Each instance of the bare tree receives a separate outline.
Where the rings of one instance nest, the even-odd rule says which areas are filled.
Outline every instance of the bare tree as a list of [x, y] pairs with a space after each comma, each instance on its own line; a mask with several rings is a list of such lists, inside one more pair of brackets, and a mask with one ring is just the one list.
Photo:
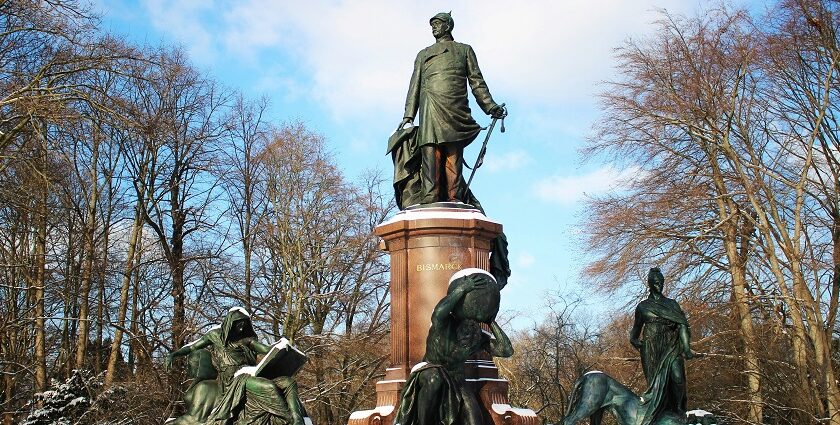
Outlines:
[[[628, 44], [619, 52], [623, 77], [604, 97], [606, 115], [591, 146], [593, 152], [610, 152], [631, 160], [644, 171], [627, 192], [592, 201], [590, 244], [601, 256], [588, 269], [589, 274], [616, 287], [628, 282], [647, 266], [663, 263], [680, 284], [680, 290], [713, 299], [721, 296], [725, 281], [742, 343], [738, 349], [746, 379], [746, 423], [763, 423], [764, 406], [778, 406], [779, 400], [766, 400], [762, 369], [795, 376], [799, 395], [780, 404], [794, 402], [801, 420], [827, 418], [829, 424], [840, 421], [831, 339], [826, 330], [836, 313], [836, 291], [822, 283], [823, 247], [834, 245], [817, 216], [831, 221], [831, 212], [820, 199], [835, 192], [833, 186], [813, 187], [819, 144], [814, 142], [837, 130], [826, 118], [834, 114], [829, 89], [837, 84], [831, 51], [791, 35], [807, 31], [813, 16], [830, 17], [832, 5], [815, 2], [791, 2], [774, 11], [775, 25], [760, 25], [744, 11], [717, 8], [702, 18], [664, 17], [654, 38]], [[775, 331], [780, 344], [789, 344], [793, 370], [779, 370], [762, 358], [756, 327]], [[825, 28], [836, 24], [822, 21]], [[814, 68], [827, 72], [808, 72]]]
[[[144, 214], [148, 207], [148, 188], [153, 184], [155, 177], [149, 170], [156, 151], [156, 143], [151, 139], [156, 132], [156, 126], [163, 111], [157, 107], [155, 92], [147, 77], [140, 77], [134, 81], [133, 90], [126, 94], [126, 116], [131, 125], [127, 125], [115, 132], [113, 140], [120, 145], [125, 157], [128, 172], [133, 181], [134, 203], [134, 213], [127, 245], [122, 275], [120, 279], [118, 310], [116, 321], [113, 325], [115, 329], [110, 349], [104, 381], [106, 386], [111, 385], [117, 373], [118, 361], [121, 354], [123, 337], [128, 329], [126, 321], [128, 312], [132, 282], [135, 277], [136, 286], [134, 292], [136, 298], [140, 283], [135, 272], [142, 257], [142, 246]], [[136, 315], [137, 305], [135, 301], [132, 311]]]
[[331, 423], [346, 421], [350, 413], [373, 395], [366, 381], [380, 372], [386, 353], [382, 343], [387, 333], [387, 268], [372, 229], [394, 208], [390, 196], [380, 193], [381, 179], [375, 174], [367, 176], [356, 184], [347, 181], [337, 168], [327, 151], [323, 137], [297, 123], [281, 127], [258, 156], [264, 173], [266, 203], [256, 242], [262, 262], [253, 297], [254, 308], [268, 325], [270, 334], [277, 335], [281, 332], [311, 352], [311, 366], [301, 377], [306, 396], [312, 398], [317, 406], [312, 413], [320, 420]]
[[182, 346], [186, 335], [186, 266], [195, 256], [188, 251], [188, 242], [194, 233], [208, 229], [217, 218], [211, 217], [209, 208], [217, 196], [217, 182], [211, 172], [218, 150], [217, 143], [223, 133], [222, 112], [226, 96], [212, 81], [202, 77], [186, 63], [182, 53], [175, 51], [162, 54], [156, 61], [160, 64], [159, 73], [154, 80], [158, 106], [162, 109], [161, 120], [151, 136], [159, 141], [149, 172], [157, 178], [148, 189], [149, 203], [144, 213], [145, 220], [156, 236], [171, 271], [172, 321], [172, 346]]
[[267, 99], [262, 99], [258, 102], [250, 103], [239, 93], [227, 118], [225, 160], [220, 163], [219, 176], [227, 196], [230, 207], [229, 211], [234, 221], [237, 232], [236, 238], [240, 246], [242, 258], [242, 279], [241, 286], [238, 278], [233, 276], [234, 288], [227, 295], [240, 298], [248, 310], [253, 310], [252, 298], [254, 282], [253, 271], [253, 257], [259, 226], [265, 212], [265, 187], [266, 173], [257, 156], [267, 146], [272, 129], [264, 117], [268, 104]]
[[515, 346], [516, 356], [499, 362], [503, 373], [510, 381], [510, 398], [519, 405], [529, 406], [547, 423], [557, 423], [562, 421], [574, 382], [582, 374], [593, 369], [599, 362], [602, 349], [597, 331], [585, 322], [592, 320], [577, 311], [581, 304], [582, 300], [558, 293], [546, 294], [544, 306], [547, 313], [539, 322], [535, 322], [532, 328], [522, 331], [515, 336]]

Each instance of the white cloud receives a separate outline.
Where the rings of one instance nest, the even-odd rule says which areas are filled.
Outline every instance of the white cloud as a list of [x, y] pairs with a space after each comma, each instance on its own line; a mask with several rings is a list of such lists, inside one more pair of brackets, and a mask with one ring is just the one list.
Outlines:
[[209, 26], [203, 15], [216, 9], [212, 1], [192, 0], [184, 0], [173, 2], [162, 0], [142, 0], [148, 13], [151, 23], [156, 29], [173, 37], [175, 41], [182, 44], [188, 51], [192, 59], [200, 63], [207, 64], [211, 62], [216, 58], [215, 35], [211, 33]]
[[634, 180], [643, 178], [644, 174], [639, 167], [633, 166], [620, 170], [608, 165], [589, 173], [581, 175], [563, 176], [551, 176], [536, 183], [533, 190], [541, 200], [566, 205], [574, 204], [587, 196], [595, 196], [622, 189]]
[[522, 252], [518, 253], [514, 259], [515, 266], [517, 270], [520, 269], [526, 269], [530, 268], [534, 264], [536, 260], [534, 256], [528, 252]]
[[525, 151], [519, 150], [511, 151], [500, 154], [485, 157], [485, 162], [483, 166], [491, 173], [502, 172], [508, 172], [518, 170], [532, 162], [532, 158]]
[[289, 73], [289, 69], [281, 65], [278, 65], [273, 67], [255, 78], [253, 82], [253, 88], [260, 93], [277, 93], [271, 98], [277, 98], [287, 100], [296, 100], [309, 95], [309, 88], [302, 85], [300, 80], [293, 78]]
[[[237, 60], [251, 67], [247, 72], [259, 73], [278, 68], [277, 61], [295, 69], [310, 81], [310, 95], [322, 102], [337, 118], [344, 119], [365, 115], [388, 114], [399, 120], [414, 57], [419, 50], [433, 42], [427, 20], [437, 12], [452, 10], [455, 23], [454, 38], [474, 46], [487, 82], [496, 98], [522, 110], [527, 106], [552, 106], [590, 102], [597, 83], [610, 77], [614, 61], [612, 49], [630, 35], [649, 31], [656, 0], [625, 2], [597, 0], [511, 2], [502, 0], [419, 1], [363, 0], [329, 2], [279, 2], [272, 0], [247, 0], [219, 4], [197, 0], [170, 2], [146, 0], [146, 5], [156, 26], [189, 46], [191, 53], [208, 60]], [[674, 0], [668, 2], [671, 10], [686, 10], [694, 1]]]

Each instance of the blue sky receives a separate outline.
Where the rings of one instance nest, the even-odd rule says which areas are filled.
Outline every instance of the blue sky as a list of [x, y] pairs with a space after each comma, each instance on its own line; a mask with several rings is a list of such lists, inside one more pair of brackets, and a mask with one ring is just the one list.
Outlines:
[[[472, 45], [494, 100], [508, 104], [507, 133], [493, 132], [485, 165], [471, 186], [492, 219], [503, 223], [509, 239], [513, 273], [510, 284], [503, 292], [503, 308], [516, 317], [511, 325], [521, 329], [540, 319], [543, 294], [550, 290], [592, 296], [590, 307], [595, 311], [625, 304], [626, 298], [608, 300], [580, 281], [579, 270], [585, 259], [579, 225], [584, 214], [582, 199], [619, 187], [622, 179], [635, 173], [632, 165], [618, 165], [584, 157], [578, 152], [599, 116], [596, 95], [604, 82], [615, 78], [613, 49], [629, 38], [641, 38], [652, 31], [657, 8], [688, 15], [697, 14], [705, 2], [694, 0], [535, 0], [516, 2], [497, 0], [427, 1], [363, 0], [323, 1], [97, 0], [104, 28], [140, 43], [181, 45], [196, 65], [222, 83], [255, 98], [265, 95], [271, 99], [271, 115], [276, 121], [301, 120], [312, 129], [325, 135], [343, 170], [351, 178], [372, 167], [391, 175], [390, 157], [384, 155], [387, 138], [401, 120], [415, 53], [434, 42], [427, 19], [441, 11], [453, 11], [455, 40]], [[473, 162], [481, 143], [476, 142], [467, 149], [466, 161]], [[484, 126], [490, 121], [473, 105], [474, 117]]]

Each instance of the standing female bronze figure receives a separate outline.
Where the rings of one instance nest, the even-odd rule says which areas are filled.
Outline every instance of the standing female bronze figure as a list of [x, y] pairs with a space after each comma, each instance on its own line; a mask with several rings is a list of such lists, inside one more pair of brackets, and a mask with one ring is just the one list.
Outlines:
[[694, 355], [690, 348], [690, 338], [689, 327], [684, 313], [677, 302], [663, 295], [664, 278], [659, 268], [651, 268], [648, 274], [647, 282], [650, 290], [650, 296], [636, 307], [634, 325], [630, 334], [630, 340], [633, 346], [640, 350], [643, 369], [648, 385], [647, 390], [640, 396], [642, 408], [637, 419], [637, 424], [642, 425], [650, 424], [656, 419], [668, 413], [684, 417], [687, 403], [684, 359], [692, 359]]

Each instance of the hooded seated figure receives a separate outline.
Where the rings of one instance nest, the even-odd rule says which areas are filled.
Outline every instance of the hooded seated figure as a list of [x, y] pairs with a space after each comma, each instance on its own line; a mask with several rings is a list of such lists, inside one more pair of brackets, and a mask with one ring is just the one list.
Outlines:
[[[491, 274], [481, 269], [471, 268], [459, 271], [450, 280], [447, 294], [435, 307], [432, 317], [432, 323], [427, 340], [424, 361], [414, 367], [403, 391], [395, 423], [402, 425], [479, 425], [483, 423], [483, 416], [475, 393], [465, 385], [464, 364], [471, 356], [483, 350], [496, 357], [509, 357], [514, 353], [509, 339], [495, 321], [499, 308], [500, 297], [498, 285]], [[490, 325], [492, 337], [480, 328], [481, 323]]]
[[229, 310], [220, 327], [213, 328], [198, 340], [171, 353], [166, 360], [166, 368], [171, 367], [172, 360], [176, 357], [187, 355], [203, 348], [211, 348], [213, 362], [218, 372], [218, 384], [220, 388], [220, 395], [208, 419], [208, 423], [247, 425], [304, 425], [303, 407], [299, 399], [296, 385], [291, 377], [282, 377], [272, 380], [236, 372], [244, 367], [255, 366], [257, 362], [257, 354], [267, 354], [271, 347], [259, 342], [252, 325], [249, 313], [241, 307], [236, 307]]

